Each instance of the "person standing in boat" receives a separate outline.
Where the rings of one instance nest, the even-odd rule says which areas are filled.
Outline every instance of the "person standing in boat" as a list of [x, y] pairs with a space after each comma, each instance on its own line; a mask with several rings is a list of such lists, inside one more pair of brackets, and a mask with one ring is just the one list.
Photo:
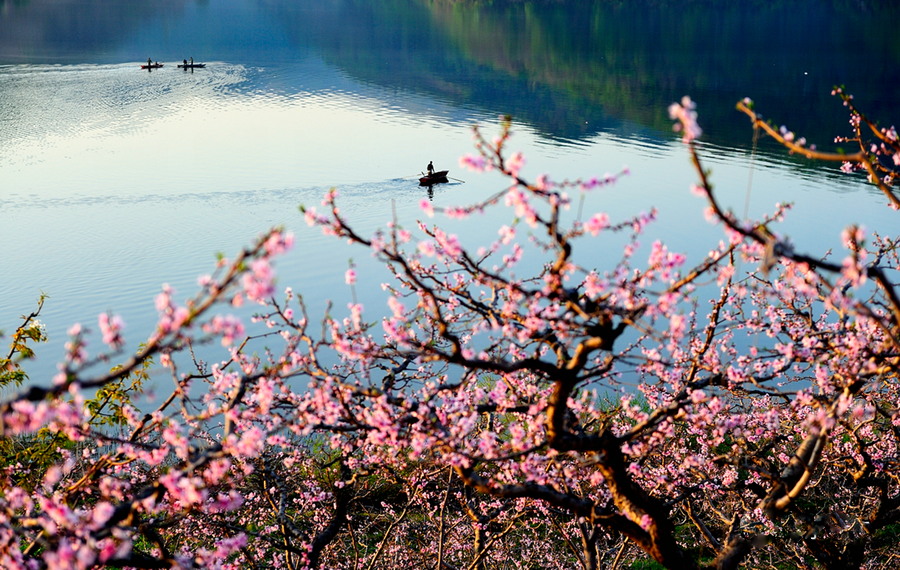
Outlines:
[[427, 167], [427, 171], [429, 176], [433, 175], [435, 170], [433, 165], [433, 161], [430, 161]]
[[190, 65], [193, 66], [194, 62], [193, 63], [193, 59], [194, 58], [190, 57]]
[[148, 68], [151, 67], [152, 63], [152, 59], [148, 57], [148, 64], [147, 62]]

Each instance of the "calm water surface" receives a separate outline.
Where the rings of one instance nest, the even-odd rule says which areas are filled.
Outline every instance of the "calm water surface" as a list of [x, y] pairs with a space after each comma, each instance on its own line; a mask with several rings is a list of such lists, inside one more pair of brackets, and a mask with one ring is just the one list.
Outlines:
[[[702, 206], [687, 190], [696, 178], [664, 112], [668, 103], [689, 92], [699, 101], [705, 156], [718, 190], [736, 210], [758, 215], [787, 200], [797, 204], [783, 229], [802, 247], [819, 252], [838, 245], [838, 232], [851, 222], [894, 232], [898, 223], [877, 193], [828, 167], [806, 163], [763, 143], [751, 161], [751, 133], [732, 105], [741, 96], [753, 95], [771, 117], [783, 112], [791, 127], [824, 145], [846, 125], [846, 116], [827, 93], [835, 81], [859, 85], [860, 100], [886, 123], [897, 106], [898, 53], [884, 29], [896, 13], [847, 13], [826, 4], [794, 2], [755, 12], [664, 9], [626, 11], [588, 2], [573, 8], [532, 6], [478, 8], [412, 0], [305, 2], [214, 0], [207, 2], [0, 2], [0, 327], [9, 332], [42, 291], [50, 295], [43, 317], [52, 341], [32, 370], [39, 381], [53, 372], [69, 324], [95, 323], [98, 312], [122, 313], [133, 346], [151, 331], [155, 318], [153, 297], [165, 281], [187, 298], [199, 274], [211, 271], [216, 251], [230, 255], [270, 226], [282, 223], [299, 236], [295, 250], [279, 261], [280, 283], [305, 293], [317, 309], [329, 298], [342, 308], [352, 295], [341, 279], [351, 257], [362, 276], [356, 295], [378, 315], [384, 275], [365, 254], [306, 229], [296, 206], [316, 204], [328, 187], [339, 187], [344, 213], [367, 232], [385, 224], [393, 214], [410, 226], [426, 193], [414, 180], [430, 159], [464, 181], [437, 187], [432, 198], [437, 206], [473, 202], [503, 187], [500, 178], [459, 171], [456, 158], [471, 151], [471, 126], [476, 122], [492, 133], [500, 113], [513, 113], [518, 122], [512, 146], [528, 156], [527, 177], [546, 172], [572, 178], [617, 171], [627, 164], [632, 174], [619, 185], [587, 198], [585, 212], [603, 209], [616, 219], [656, 206], [661, 216], [645, 243], [658, 237], [697, 258], [719, 241], [720, 232], [703, 221]], [[471, 244], [485, 243], [512, 215], [498, 210], [483, 220], [448, 224]], [[582, 250], [582, 263], [602, 267], [617, 258], [614, 247], [598, 243]], [[190, 56], [209, 65], [192, 73], [175, 69], [176, 62]], [[148, 73], [137, 66], [149, 56], [167, 65]]]

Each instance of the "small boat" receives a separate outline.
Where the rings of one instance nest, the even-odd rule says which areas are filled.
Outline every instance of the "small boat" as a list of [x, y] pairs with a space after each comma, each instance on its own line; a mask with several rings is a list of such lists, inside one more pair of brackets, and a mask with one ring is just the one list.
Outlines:
[[162, 68], [165, 64], [155, 63], [154, 64], [146, 65], [148, 64], [144, 64], [140, 65], [141, 69], [155, 69]]
[[180, 68], [186, 69], [193, 68], [204, 68], [206, 64], [202, 63], [194, 63], [192, 64], [178, 64], [177, 67]]
[[432, 185], [438, 183], [444, 183], [448, 182], [447, 174], [449, 173], [448, 169], [443, 171], [437, 171], [419, 178], [420, 185]]

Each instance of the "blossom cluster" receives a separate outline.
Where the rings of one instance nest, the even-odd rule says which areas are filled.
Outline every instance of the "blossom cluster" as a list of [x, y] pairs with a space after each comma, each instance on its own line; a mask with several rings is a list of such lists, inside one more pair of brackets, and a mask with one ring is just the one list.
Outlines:
[[[276, 290], [275, 259], [289, 251], [294, 238], [277, 228], [199, 280], [199, 294], [181, 303], [168, 285], [155, 299], [159, 317], [154, 334], [126, 358], [123, 319], [105, 312], [97, 321], [106, 353], [88, 354], [91, 331], [74, 325], [56, 382], [32, 387], [0, 403], [4, 464], [0, 471], [0, 563], [9, 568], [169, 567], [174, 568], [300, 568], [451, 567], [597, 567], [651, 558], [664, 567], [685, 568], [713, 558], [719, 567], [793, 564], [795, 556], [834, 568], [843, 555], [823, 546], [823, 539], [876, 561], [891, 559], [874, 533], [896, 521], [900, 447], [897, 379], [900, 297], [885, 273], [899, 269], [898, 240], [852, 225], [842, 235], [847, 250], [842, 262], [797, 252], [777, 231], [785, 206], [759, 220], [743, 221], [721, 207], [693, 142], [701, 135], [695, 103], [687, 97], [670, 108], [699, 172], [693, 190], [724, 234], [703, 259], [694, 260], [645, 234], [658, 217], [655, 209], [619, 219], [602, 210], [575, 220], [566, 214], [574, 194], [621, 183], [621, 174], [559, 182], [547, 175], [526, 181], [524, 155], [508, 151], [512, 124], [504, 118], [499, 136], [488, 141], [476, 130], [476, 153], [461, 163], [506, 176], [506, 187], [483, 202], [439, 210], [424, 202], [424, 220], [406, 227], [396, 220], [367, 237], [341, 215], [336, 190], [303, 213], [307, 223], [371, 253], [390, 270], [385, 311], [372, 317], [356, 299], [312, 322], [301, 295]], [[435, 221], [439, 213], [456, 220], [489, 208], [506, 208], [511, 220], [475, 252]], [[172, 387], [154, 410], [143, 388], [151, 374]], [[622, 251], [616, 263], [601, 268], [589, 252], [613, 244]], [[790, 131], [771, 129], [792, 150], [812, 151]], [[211, 340], [225, 347], [226, 358], [207, 363], [203, 356]], [[229, 313], [247, 300], [260, 312], [247, 321]], [[351, 292], [364, 278], [352, 263], [343, 277]], [[896, 143], [896, 132], [885, 129], [885, 149]], [[118, 365], [106, 374], [96, 368], [118, 357]], [[526, 256], [541, 268], [527, 272]]]

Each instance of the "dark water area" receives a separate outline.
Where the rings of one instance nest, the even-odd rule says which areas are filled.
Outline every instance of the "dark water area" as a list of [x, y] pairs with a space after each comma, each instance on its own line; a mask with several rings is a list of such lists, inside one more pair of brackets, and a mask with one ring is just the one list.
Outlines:
[[258, 65], [289, 62], [313, 53], [360, 81], [435, 96], [454, 105], [515, 116], [551, 139], [582, 140], [603, 132], [669, 133], [666, 104], [688, 94], [698, 102], [708, 141], [730, 147], [747, 147], [750, 139], [747, 121], [733, 109], [737, 100], [751, 96], [761, 112], [822, 147], [847, 130], [847, 115], [830, 92], [832, 85], [845, 85], [865, 112], [888, 123], [900, 105], [900, 44], [895, 41], [900, 9], [888, 3], [797, 1], [757, 2], [467, 2], [408, 0], [229, 0], [194, 2], [181, 0], [145, 1], [6, 1], [0, 4], [0, 63], [108, 63], [145, 60], [178, 61], [186, 57]]
[[610, 7], [611, 2], [529, 3], [430, 3], [418, 19], [415, 10], [394, 2], [392, 11], [383, 3], [346, 3], [331, 24], [317, 30], [303, 28], [303, 22], [319, 21], [297, 12], [297, 5], [284, 17], [331, 61], [367, 81], [436, 93], [456, 102], [496, 109], [506, 103], [506, 111], [530, 123], [549, 136], [576, 140], [626, 125], [667, 132], [670, 123], [663, 103], [690, 94], [699, 104], [710, 141], [728, 146], [744, 146], [748, 139], [745, 120], [733, 110], [736, 102], [747, 96], [754, 99], [763, 112], [822, 145], [846, 132], [847, 116], [830, 93], [833, 85], [845, 85], [873, 117], [886, 116], [898, 108], [898, 94], [891, 86], [900, 84], [900, 51], [895, 40], [900, 11], [897, 7], [866, 10], [842, 3], [802, 2], [674, 4], [656, 7], [637, 2]]

